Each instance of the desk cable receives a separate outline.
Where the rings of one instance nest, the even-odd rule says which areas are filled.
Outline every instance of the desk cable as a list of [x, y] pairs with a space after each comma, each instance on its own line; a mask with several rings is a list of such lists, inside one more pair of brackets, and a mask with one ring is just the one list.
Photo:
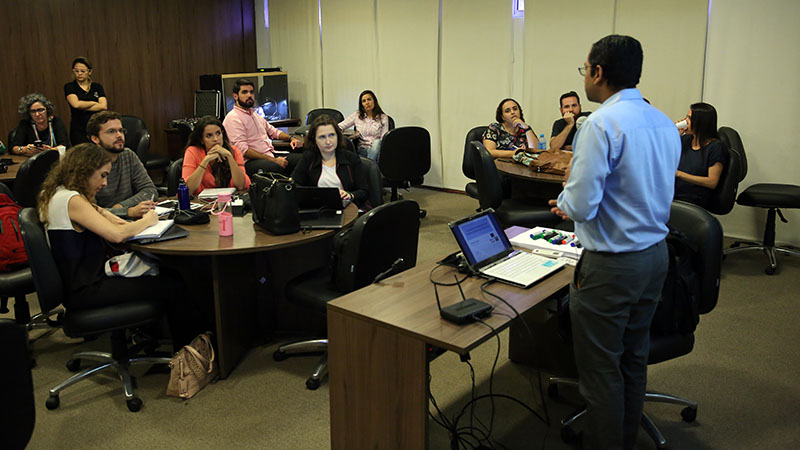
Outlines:
[[[539, 389], [539, 395], [542, 402], [544, 417], [528, 405], [516, 398], [505, 394], [494, 394], [493, 389], [493, 379], [499, 357], [501, 345], [500, 338], [496, 329], [479, 317], [473, 319], [489, 328], [497, 339], [497, 348], [489, 379], [489, 394], [476, 396], [475, 370], [469, 360], [469, 354], [461, 356], [461, 360], [467, 364], [470, 370], [471, 384], [471, 399], [451, 422], [439, 407], [430, 389], [431, 376], [428, 374], [428, 386], [429, 398], [437, 413], [438, 419], [431, 411], [427, 412], [436, 424], [447, 430], [451, 437], [451, 449], [468, 448], [495, 448], [492, 444], [492, 435], [495, 411], [495, 398], [507, 399], [517, 403], [547, 425], [547, 430], [542, 441], [542, 448], [544, 448], [550, 427], [549, 416], [543, 393], [541, 371], [537, 369]], [[496, 298], [505, 304], [514, 312], [515, 316], [495, 312], [491, 313], [513, 319], [519, 317], [533, 341], [533, 333], [515, 308], [504, 299], [485, 288], [496, 280], [490, 279], [480, 286], [481, 292]], [[488, 428], [479, 418], [475, 417], [475, 408], [478, 401], [488, 398], [491, 400], [491, 414]], [[441, 282], [433, 279], [433, 274], [442, 264], [438, 263], [429, 273], [429, 280], [434, 286], [437, 297], [436, 286], [455, 286], [467, 279], [470, 275], [465, 275], [461, 280], [457, 279], [453, 282]], [[470, 421], [468, 426], [458, 427], [459, 422], [466, 412], [468, 407], [470, 411]], [[480, 424], [482, 428], [475, 426], [475, 420]], [[503, 445], [495, 441], [496, 445], [507, 448]], [[488, 443], [489, 447], [484, 446], [482, 442]]]

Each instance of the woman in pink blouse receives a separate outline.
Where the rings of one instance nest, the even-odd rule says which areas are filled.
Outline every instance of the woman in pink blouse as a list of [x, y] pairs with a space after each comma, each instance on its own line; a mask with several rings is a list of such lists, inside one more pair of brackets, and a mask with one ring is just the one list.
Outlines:
[[379, 159], [381, 138], [389, 131], [388, 117], [382, 110], [374, 93], [370, 90], [364, 90], [359, 97], [359, 106], [358, 111], [354, 112], [343, 121], [338, 124], [341, 129], [344, 130], [352, 126], [354, 127], [359, 141], [357, 150], [359, 154], [375, 161]]
[[200, 193], [204, 188], [234, 187], [238, 190], [249, 189], [250, 179], [245, 173], [243, 157], [239, 149], [230, 144], [222, 123], [216, 118], [212, 116], [205, 116], [199, 120], [190, 135], [184, 157], [182, 169], [182, 177], [185, 181], [190, 192], [195, 195]]

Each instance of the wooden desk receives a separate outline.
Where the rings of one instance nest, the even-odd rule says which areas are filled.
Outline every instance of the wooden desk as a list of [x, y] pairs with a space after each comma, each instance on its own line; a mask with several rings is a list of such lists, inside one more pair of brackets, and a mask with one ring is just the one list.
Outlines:
[[[459, 326], [441, 319], [436, 305], [433, 287], [427, 278], [435, 263], [430, 262], [332, 301], [328, 305], [328, 313], [331, 449], [373, 449], [377, 448], [422, 449], [427, 447], [428, 399], [427, 380], [429, 363], [427, 350], [430, 345], [465, 354], [495, 334], [481, 323]], [[569, 283], [574, 269], [568, 267], [527, 290], [497, 283], [489, 286], [488, 290], [501, 296], [522, 314]], [[492, 297], [486, 298], [478, 288], [485, 280], [473, 277], [462, 283], [465, 295], [493, 304], [497, 313], [484, 320], [499, 332], [509, 326], [512, 320], [499, 314], [515, 315], [508, 307]], [[439, 287], [439, 295], [444, 307], [461, 300], [457, 287]], [[452, 281], [453, 269], [440, 268], [433, 274], [436, 280]]]
[[0, 156], [0, 157], [5, 158], [11, 158], [14, 163], [8, 166], [8, 170], [4, 173], [0, 173], [0, 181], [4, 182], [8, 181], [13, 182], [16, 178], [19, 168], [23, 162], [27, 160], [28, 156], [12, 154], [5, 154]]
[[506, 174], [514, 178], [529, 181], [533, 181], [549, 183], [562, 183], [564, 180], [564, 176], [560, 175], [537, 172], [524, 165], [503, 159], [495, 159], [495, 164], [499, 172]]
[[[256, 303], [260, 286], [265, 286], [267, 292], [276, 289], [282, 292], [283, 285], [275, 280], [288, 280], [287, 271], [303, 272], [311, 262], [306, 250], [309, 244], [333, 235], [336, 230], [314, 230], [305, 234], [301, 232], [280, 236], [271, 235], [253, 223], [252, 215], [233, 218], [234, 234], [229, 237], [219, 237], [217, 217], [212, 215], [210, 223], [201, 225], [181, 225], [191, 233], [185, 238], [144, 245], [131, 243], [131, 249], [157, 254], [162, 257], [162, 263], [172, 267], [181, 272], [188, 285], [187, 295], [212, 296], [214, 311], [217, 343], [216, 354], [222, 379], [228, 376], [250, 346], [255, 335], [258, 309]], [[345, 210], [345, 224], [350, 224], [356, 219], [358, 212], [356, 205], [352, 204]]]

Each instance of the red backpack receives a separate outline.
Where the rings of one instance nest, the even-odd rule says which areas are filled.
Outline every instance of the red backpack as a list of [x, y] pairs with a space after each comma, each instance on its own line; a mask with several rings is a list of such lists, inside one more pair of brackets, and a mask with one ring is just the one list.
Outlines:
[[22, 238], [20, 228], [17, 217], [21, 207], [12, 200], [8, 195], [0, 193], [0, 272], [7, 272], [27, 266], [28, 259]]

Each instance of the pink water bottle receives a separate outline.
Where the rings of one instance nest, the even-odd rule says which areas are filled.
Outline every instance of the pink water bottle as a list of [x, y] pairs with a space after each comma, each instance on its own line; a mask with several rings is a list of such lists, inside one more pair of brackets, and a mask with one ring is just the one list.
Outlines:
[[233, 231], [232, 214], [230, 211], [231, 194], [219, 194], [217, 199], [212, 207], [212, 214], [218, 216], [219, 230], [219, 236], [233, 236]]

